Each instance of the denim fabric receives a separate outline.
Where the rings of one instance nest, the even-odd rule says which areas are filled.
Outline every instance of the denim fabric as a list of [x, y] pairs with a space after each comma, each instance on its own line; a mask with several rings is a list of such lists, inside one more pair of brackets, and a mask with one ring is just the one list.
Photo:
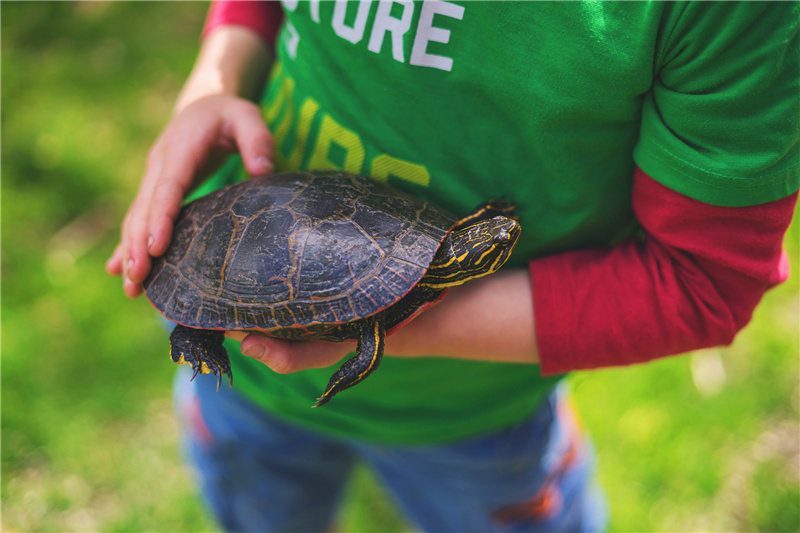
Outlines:
[[410, 522], [419, 530], [434, 532], [482, 532], [495, 531], [534, 532], [599, 531], [605, 529], [607, 517], [605, 501], [601, 491], [592, 482], [593, 453], [588, 439], [580, 432], [563, 390], [556, 390], [528, 420], [509, 428], [454, 443], [424, 446], [391, 446], [346, 440], [306, 430], [276, 418], [225, 386], [217, 393], [215, 377], [201, 376], [189, 384], [187, 373], [180, 371], [176, 383], [176, 404], [184, 432], [187, 454], [197, 473], [205, 499], [223, 528], [229, 531], [288, 532], [330, 531], [348, 476], [356, 460], [365, 462], [379, 475]]

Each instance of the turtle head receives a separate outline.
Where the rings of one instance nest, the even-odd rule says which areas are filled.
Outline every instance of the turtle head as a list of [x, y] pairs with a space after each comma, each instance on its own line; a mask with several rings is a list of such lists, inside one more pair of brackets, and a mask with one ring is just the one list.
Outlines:
[[495, 272], [504, 264], [511, 254], [522, 231], [518, 221], [502, 216], [498, 216], [491, 219], [480, 220], [461, 229], [452, 231], [441, 245], [425, 276], [420, 282], [432, 288], [443, 288], [462, 284], [473, 279]]

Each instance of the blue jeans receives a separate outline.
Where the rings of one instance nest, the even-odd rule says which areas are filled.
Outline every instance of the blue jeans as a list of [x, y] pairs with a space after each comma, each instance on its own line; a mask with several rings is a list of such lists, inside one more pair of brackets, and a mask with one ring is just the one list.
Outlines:
[[605, 529], [607, 517], [604, 496], [591, 481], [593, 454], [590, 443], [581, 433], [562, 391], [555, 391], [529, 419], [512, 427], [454, 443], [435, 445], [385, 445], [343, 439], [310, 431], [276, 418], [226, 386], [216, 392], [216, 379], [204, 374], [190, 384], [186, 372], [181, 371], [176, 381], [176, 405], [183, 426], [188, 455], [198, 474], [204, 496], [223, 528], [229, 531], [313, 532], [329, 530], [349, 474], [357, 459], [368, 464], [384, 483], [410, 522], [424, 532], [456, 532], [523, 531], [527, 532], [598, 531]]

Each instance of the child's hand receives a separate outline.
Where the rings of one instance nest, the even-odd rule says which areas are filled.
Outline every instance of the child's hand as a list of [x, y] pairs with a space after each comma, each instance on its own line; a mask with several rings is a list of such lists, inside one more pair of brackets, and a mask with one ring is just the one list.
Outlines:
[[137, 297], [142, 293], [142, 283], [151, 269], [151, 257], [157, 257], [166, 252], [172, 235], [174, 221], [179, 212], [182, 201], [203, 174], [203, 169], [222, 155], [237, 150], [241, 153], [245, 168], [252, 176], [272, 173], [273, 141], [258, 107], [247, 100], [228, 94], [201, 97], [178, 112], [155, 143], [149, 154], [146, 171], [140, 189], [123, 222], [121, 240], [106, 265], [107, 271], [113, 275], [122, 275], [126, 296]]

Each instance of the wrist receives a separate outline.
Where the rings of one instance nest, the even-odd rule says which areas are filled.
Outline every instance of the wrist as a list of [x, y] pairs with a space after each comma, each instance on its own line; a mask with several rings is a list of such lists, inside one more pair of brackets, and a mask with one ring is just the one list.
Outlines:
[[229, 95], [252, 100], [256, 98], [264, 83], [271, 59], [271, 51], [259, 36], [252, 30], [238, 26], [222, 26], [215, 29], [204, 38], [196, 63], [176, 102], [175, 113], [179, 112], [200, 99], [211, 95]]

